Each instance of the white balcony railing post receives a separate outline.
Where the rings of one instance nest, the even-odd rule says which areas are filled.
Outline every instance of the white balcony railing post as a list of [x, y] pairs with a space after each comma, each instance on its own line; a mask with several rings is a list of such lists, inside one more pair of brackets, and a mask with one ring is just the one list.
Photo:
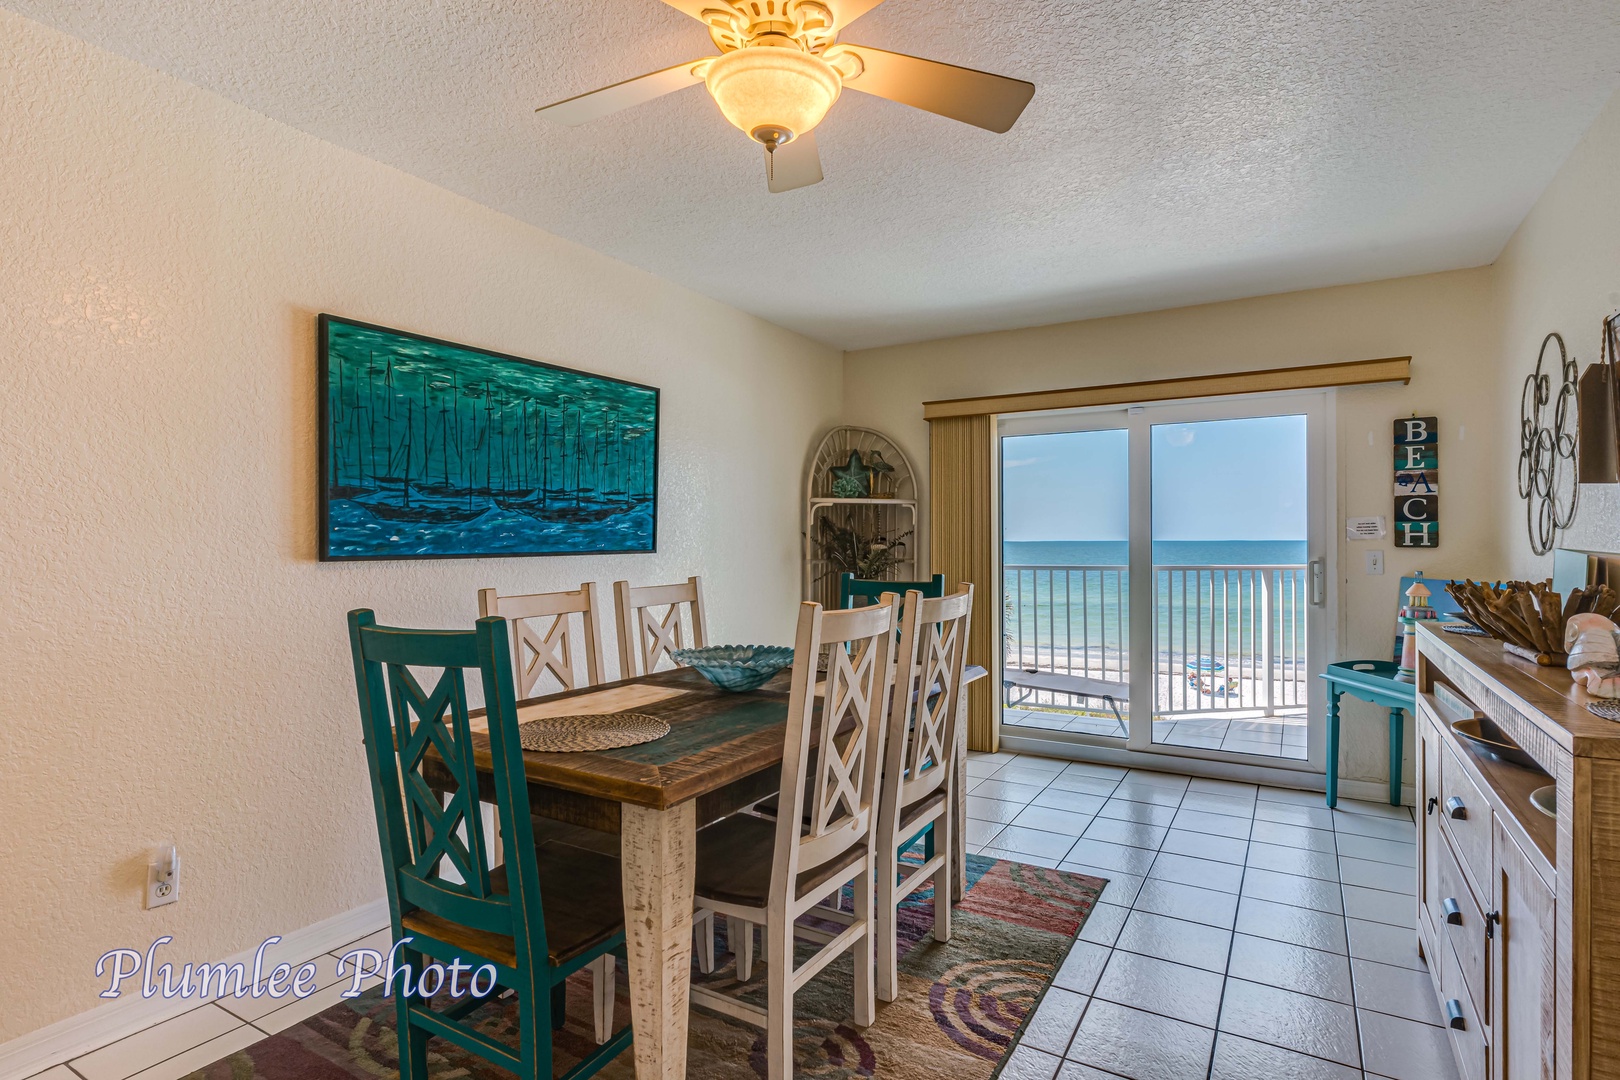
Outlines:
[[1259, 575], [1261, 582], [1260, 620], [1261, 624], [1261, 662], [1264, 672], [1262, 684], [1262, 705], [1267, 716], [1273, 713], [1275, 688], [1274, 681], [1272, 612], [1273, 605], [1272, 584], [1272, 570], [1262, 570]]

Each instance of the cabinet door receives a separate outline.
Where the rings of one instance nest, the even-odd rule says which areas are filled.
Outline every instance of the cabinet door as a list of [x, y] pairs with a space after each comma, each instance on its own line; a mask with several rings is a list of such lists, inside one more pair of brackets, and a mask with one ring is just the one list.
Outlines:
[[[1428, 931], [1431, 942], [1440, 936], [1429, 914], [1434, 903], [1433, 890], [1437, 888], [1438, 871], [1439, 819], [1434, 804], [1440, 789], [1438, 734], [1429, 719], [1420, 711], [1417, 767], [1419, 824], [1418, 833], [1418, 885], [1417, 894], [1419, 923]], [[1435, 962], [1430, 959], [1431, 970]]]
[[1550, 1080], [1554, 1077], [1555, 987], [1555, 897], [1512, 838], [1497, 821], [1494, 842], [1496, 908], [1493, 921], [1491, 997], [1493, 1080]]

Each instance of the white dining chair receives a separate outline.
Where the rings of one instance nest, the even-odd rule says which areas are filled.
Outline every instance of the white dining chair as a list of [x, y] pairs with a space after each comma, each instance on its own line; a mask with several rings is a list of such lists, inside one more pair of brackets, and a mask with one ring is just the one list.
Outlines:
[[[630, 678], [653, 673], [667, 659], [671, 666], [680, 666], [671, 654], [674, 650], [687, 647], [705, 648], [708, 640], [700, 577], [693, 576], [684, 583], [637, 587], [622, 579], [614, 584], [620, 655], [620, 678]], [[683, 611], [687, 617], [683, 624]]]
[[[513, 652], [513, 672], [518, 701], [557, 691], [541, 687], [548, 676], [562, 692], [600, 685], [606, 681], [600, 618], [601, 606], [600, 589], [596, 582], [584, 582], [578, 590], [533, 594], [500, 596], [495, 588], [478, 591], [480, 617], [503, 617], [509, 622]], [[578, 614], [583, 650], [575, 649], [574, 616]]]
[[[768, 1080], [787, 1080], [792, 1071], [794, 994], [846, 950], [854, 954], [854, 1023], [865, 1028], [875, 1019], [873, 858], [878, 819], [877, 798], [893, 676], [895, 602], [891, 593], [876, 605], [848, 611], [828, 611], [809, 601], [800, 606], [781, 775], [780, 811], [774, 821], [749, 814], [736, 814], [698, 831], [695, 876], [698, 909], [725, 915], [729, 923], [765, 926], [766, 1009], [696, 986], [692, 1000], [727, 1015], [765, 1026]], [[817, 710], [817, 659], [824, 646], [832, 646], [821, 705]], [[853, 911], [819, 907], [853, 884]], [[802, 964], [795, 964], [795, 938], [818, 942], [817, 951]], [[796, 925], [801, 918], [837, 929]]]
[[[933, 885], [933, 935], [939, 943], [950, 940], [954, 777], [958, 717], [970, 627], [973, 586], [966, 583], [957, 593], [938, 599], [924, 598], [919, 591], [908, 592], [903, 603], [894, 692], [885, 751], [876, 836], [877, 896], [877, 998], [893, 1002], [898, 992], [898, 905], [927, 882]], [[905, 861], [902, 855], [920, 839], [925, 844], [921, 864]]]
[[[479, 616], [506, 618], [513, 652], [512, 672], [517, 700], [597, 686], [606, 681], [600, 619], [600, 589], [596, 582], [583, 582], [578, 590], [502, 596], [493, 587], [478, 591]], [[597, 1044], [603, 1044], [611, 1037], [616, 980], [614, 956], [608, 953], [591, 963], [593, 1020]], [[568, 844], [584, 830], [536, 816], [531, 820], [537, 837]], [[491, 859], [498, 863], [503, 859], [502, 840], [497, 827], [490, 834]], [[580, 845], [617, 856], [611, 837], [602, 837], [599, 842]], [[573, 628], [577, 620], [579, 649]]]

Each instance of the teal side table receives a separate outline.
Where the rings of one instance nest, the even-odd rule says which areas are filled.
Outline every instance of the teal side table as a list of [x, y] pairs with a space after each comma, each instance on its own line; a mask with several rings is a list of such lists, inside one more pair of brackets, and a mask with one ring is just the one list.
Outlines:
[[1391, 805], [1400, 805], [1404, 733], [1404, 711], [1415, 711], [1416, 688], [1414, 683], [1395, 680], [1400, 666], [1392, 661], [1346, 661], [1328, 665], [1327, 669], [1320, 677], [1328, 684], [1328, 716], [1326, 780], [1326, 801], [1329, 808], [1336, 806], [1337, 798], [1340, 734], [1340, 696], [1346, 694], [1389, 709], [1389, 764]]

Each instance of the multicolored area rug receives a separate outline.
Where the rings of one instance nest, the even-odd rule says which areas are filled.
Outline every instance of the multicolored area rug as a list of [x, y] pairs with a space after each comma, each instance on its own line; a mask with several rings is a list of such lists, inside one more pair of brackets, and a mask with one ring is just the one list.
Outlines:
[[[1068, 952], [1106, 882], [1096, 878], [969, 855], [969, 889], [954, 913], [952, 941], [942, 944], [932, 941], [932, 890], [922, 889], [902, 905], [899, 932], [902, 952], [900, 996], [891, 1004], [880, 1003], [876, 1023], [862, 1030], [852, 1023], [852, 965], [848, 954], [829, 966], [796, 995], [795, 1077], [836, 1079], [879, 1076], [884, 1080], [989, 1080], [996, 1075]], [[187, 1080], [373, 1080], [398, 1075], [394, 1002], [373, 991], [328, 1010], [191, 1075]], [[699, 1008], [691, 1016], [688, 1076], [705, 1080], [754, 1080], [765, 1076], [765, 1042], [762, 1030]], [[567, 1027], [555, 1036], [555, 1070], [559, 1076], [593, 1048], [588, 976], [570, 979]], [[428, 1044], [433, 1077], [505, 1080], [510, 1074], [440, 1039]], [[732, 958], [725, 954], [710, 977], [693, 973], [696, 983], [764, 1005], [763, 965], [757, 963], [749, 984], [737, 984]], [[493, 1002], [474, 1015], [483, 1031], [516, 1045], [516, 1006], [509, 1002]], [[597, 1074], [606, 1080], [634, 1080], [633, 1057], [628, 1050]], [[616, 1023], [626, 1023], [629, 1008], [622, 965]]]

